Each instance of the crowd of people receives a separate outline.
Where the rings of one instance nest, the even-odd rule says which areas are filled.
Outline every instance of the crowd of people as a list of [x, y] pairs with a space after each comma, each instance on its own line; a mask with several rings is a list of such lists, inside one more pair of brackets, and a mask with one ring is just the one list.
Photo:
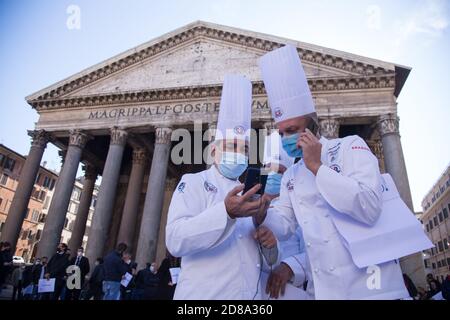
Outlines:
[[[169, 268], [179, 267], [180, 260], [169, 255], [163, 260], [158, 269], [156, 262], [148, 262], [143, 269], [137, 271], [137, 263], [132, 260], [132, 256], [126, 244], [120, 243], [117, 248], [102, 258], [97, 258], [94, 264], [93, 270], [91, 270], [88, 258], [84, 256], [84, 249], [80, 247], [73, 257], [66, 243], [60, 243], [52, 257], [41, 257], [33, 259], [29, 265], [22, 264], [17, 266], [13, 265], [13, 259], [10, 243], [1, 243], [0, 260], [0, 291], [9, 282], [13, 287], [12, 300], [144, 300], [172, 300], [176, 285], [172, 281]], [[70, 275], [70, 266], [78, 266], [80, 277], [80, 287], [72, 289], [68, 282]], [[38, 289], [40, 279], [55, 279], [54, 290], [50, 292], [40, 293]], [[133, 277], [125, 287], [123, 282], [127, 273]]]

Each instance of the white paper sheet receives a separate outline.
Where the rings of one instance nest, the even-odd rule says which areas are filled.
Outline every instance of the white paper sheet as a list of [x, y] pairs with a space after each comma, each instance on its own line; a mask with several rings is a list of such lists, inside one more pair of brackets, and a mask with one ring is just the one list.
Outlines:
[[335, 211], [333, 215], [333, 221], [338, 231], [343, 238], [355, 264], [360, 268], [389, 261], [418, 252], [428, 249], [434, 246], [425, 233], [421, 224], [402, 200], [392, 179], [389, 174], [383, 174], [383, 190], [382, 194], [383, 198], [383, 205], [381, 214], [379, 219], [374, 226], [371, 227], [358, 222], [352, 218], [346, 215]]
[[38, 293], [45, 293], [54, 292], [55, 282], [55, 278], [52, 278], [48, 280], [46, 279], [40, 279], [38, 283]]
[[174, 285], [175, 284], [177, 283], [179, 274], [181, 270], [182, 269], [178, 267], [176, 268], [171, 268], [169, 269], [171, 276], [171, 281]]
[[121, 285], [125, 287], [127, 287], [129, 284], [133, 276], [129, 273], [127, 272], [124, 276], [124, 277], [121, 281]]

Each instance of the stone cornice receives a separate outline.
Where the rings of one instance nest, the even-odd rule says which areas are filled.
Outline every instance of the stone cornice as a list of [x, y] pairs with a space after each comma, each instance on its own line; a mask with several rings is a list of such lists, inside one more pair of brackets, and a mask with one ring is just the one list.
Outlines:
[[[77, 107], [139, 103], [159, 101], [166, 101], [190, 99], [198, 99], [206, 97], [220, 97], [222, 88], [221, 85], [213, 85], [209, 86], [198, 86], [148, 90], [138, 91], [125, 91], [117, 93], [93, 95], [73, 97], [69, 98], [41, 100], [31, 102], [31, 105], [39, 111], [44, 110]], [[309, 79], [308, 81], [310, 88], [313, 93], [341, 90], [355, 90], [368, 89], [391, 88], [395, 88], [395, 73], [390, 73], [392, 74], [344, 78], [340, 77], [333, 77]], [[262, 82], [253, 82], [253, 95], [265, 95], [265, 90]]]
[[[202, 23], [198, 24], [194, 24], [189, 28], [178, 33], [173, 34], [156, 42], [152, 42], [147, 46], [136, 47], [135, 50], [130, 50], [128, 55], [120, 55], [119, 57], [110, 59], [108, 63], [102, 65], [95, 69], [90, 69], [83, 72], [77, 77], [73, 77], [58, 83], [33, 95], [27, 96], [27, 101], [32, 105], [41, 100], [54, 100], [83, 87], [119, 71], [141, 62], [169, 49], [197, 38], [208, 38], [263, 51], [270, 51], [284, 45], [281, 39], [268, 40], [263, 37], [258, 37], [258, 33], [250, 34], [244, 31], [241, 32], [237, 29], [220, 29]], [[311, 48], [306, 48], [298, 47], [297, 49], [302, 61], [322, 65], [364, 76], [383, 75], [390, 74], [395, 71], [382, 67], [373, 65], [367, 62], [356, 61], [345, 55], [339, 56], [326, 50], [315, 51]]]

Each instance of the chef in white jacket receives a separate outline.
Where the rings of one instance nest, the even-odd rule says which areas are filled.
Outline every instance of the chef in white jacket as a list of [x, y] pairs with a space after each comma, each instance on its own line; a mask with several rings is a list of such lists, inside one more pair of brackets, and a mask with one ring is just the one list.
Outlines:
[[[193, 174], [185, 174], [181, 179], [173, 195], [169, 209], [166, 230], [166, 246], [173, 256], [181, 257], [181, 269], [173, 299], [260, 299], [259, 284], [263, 258], [259, 250], [259, 244], [255, 238], [255, 228], [251, 216], [261, 209], [262, 200], [251, 198], [261, 186], [257, 184], [243, 195], [239, 195], [245, 186], [237, 180], [247, 168], [251, 121], [252, 85], [245, 77], [238, 75], [227, 75], [224, 80], [216, 133], [211, 155], [215, 163], [207, 170]], [[271, 249], [276, 246], [276, 240], [271, 231], [264, 227], [258, 229], [257, 238], [263, 247]]]
[[[310, 299], [303, 287], [307, 282], [306, 273], [309, 265], [306, 254], [304, 241], [300, 227], [297, 227], [293, 235], [286, 240], [279, 242], [280, 252], [280, 263], [274, 266], [269, 266], [265, 264], [261, 280], [263, 299], [303, 300]], [[281, 146], [281, 141], [280, 136], [277, 131], [273, 131], [265, 140], [263, 164], [269, 173], [264, 192], [263, 199], [269, 201], [271, 206], [275, 205], [280, 193], [281, 180], [283, 174], [294, 162], [294, 158], [288, 156], [286, 152]]]
[[357, 268], [341, 237], [333, 223], [333, 215], [346, 215], [358, 223], [373, 227], [381, 213], [381, 179], [377, 160], [363, 140], [357, 136], [329, 140], [319, 135], [318, 122], [312, 97], [300, 59], [295, 47], [288, 45], [266, 54], [258, 60], [273, 116], [282, 139], [282, 146], [291, 157], [301, 159], [286, 171], [282, 178], [280, 197], [274, 206], [268, 210], [264, 221], [264, 215], [259, 217], [259, 221], [270, 227], [281, 241], [293, 232], [297, 224], [301, 227], [309, 261], [308, 292], [318, 299], [393, 299], [406, 298], [408, 294], [404, 285], [399, 264], [396, 260], [364, 268]]

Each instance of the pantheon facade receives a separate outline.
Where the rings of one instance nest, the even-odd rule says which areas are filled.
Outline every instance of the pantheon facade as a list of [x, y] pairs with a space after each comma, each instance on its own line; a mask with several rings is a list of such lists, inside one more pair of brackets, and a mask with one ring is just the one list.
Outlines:
[[[173, 191], [183, 173], [202, 171], [207, 164], [174, 164], [170, 157], [171, 148], [177, 143], [172, 134], [176, 128], [188, 129], [192, 135], [214, 130], [217, 119], [223, 78], [226, 73], [245, 74], [253, 83], [253, 95], [252, 128], [269, 130], [274, 126], [257, 62], [260, 56], [287, 43], [296, 46], [302, 60], [318, 113], [322, 136], [333, 138], [356, 134], [364, 138], [378, 158], [381, 171], [391, 173], [404, 201], [412, 209], [412, 201], [399, 132], [399, 121], [396, 101], [410, 72], [410, 68], [395, 64], [301, 42], [235, 28], [197, 21], [106, 60], [26, 97], [27, 103], [39, 113], [39, 121], [28, 133], [33, 140], [1, 238], [16, 243], [41, 159], [47, 144], [52, 143], [60, 149], [63, 163], [38, 249], [38, 256], [51, 255], [59, 242], [78, 166], [81, 161], [85, 174], [84, 187], [70, 244], [71, 249], [81, 245], [95, 181], [101, 174], [101, 184], [89, 236], [86, 253], [91, 262], [113, 248], [119, 242], [127, 242], [141, 267], [147, 261], [161, 260], [166, 254], [164, 232], [168, 207]], [[402, 269], [418, 283], [423, 283], [423, 265], [420, 253], [401, 259]]]

